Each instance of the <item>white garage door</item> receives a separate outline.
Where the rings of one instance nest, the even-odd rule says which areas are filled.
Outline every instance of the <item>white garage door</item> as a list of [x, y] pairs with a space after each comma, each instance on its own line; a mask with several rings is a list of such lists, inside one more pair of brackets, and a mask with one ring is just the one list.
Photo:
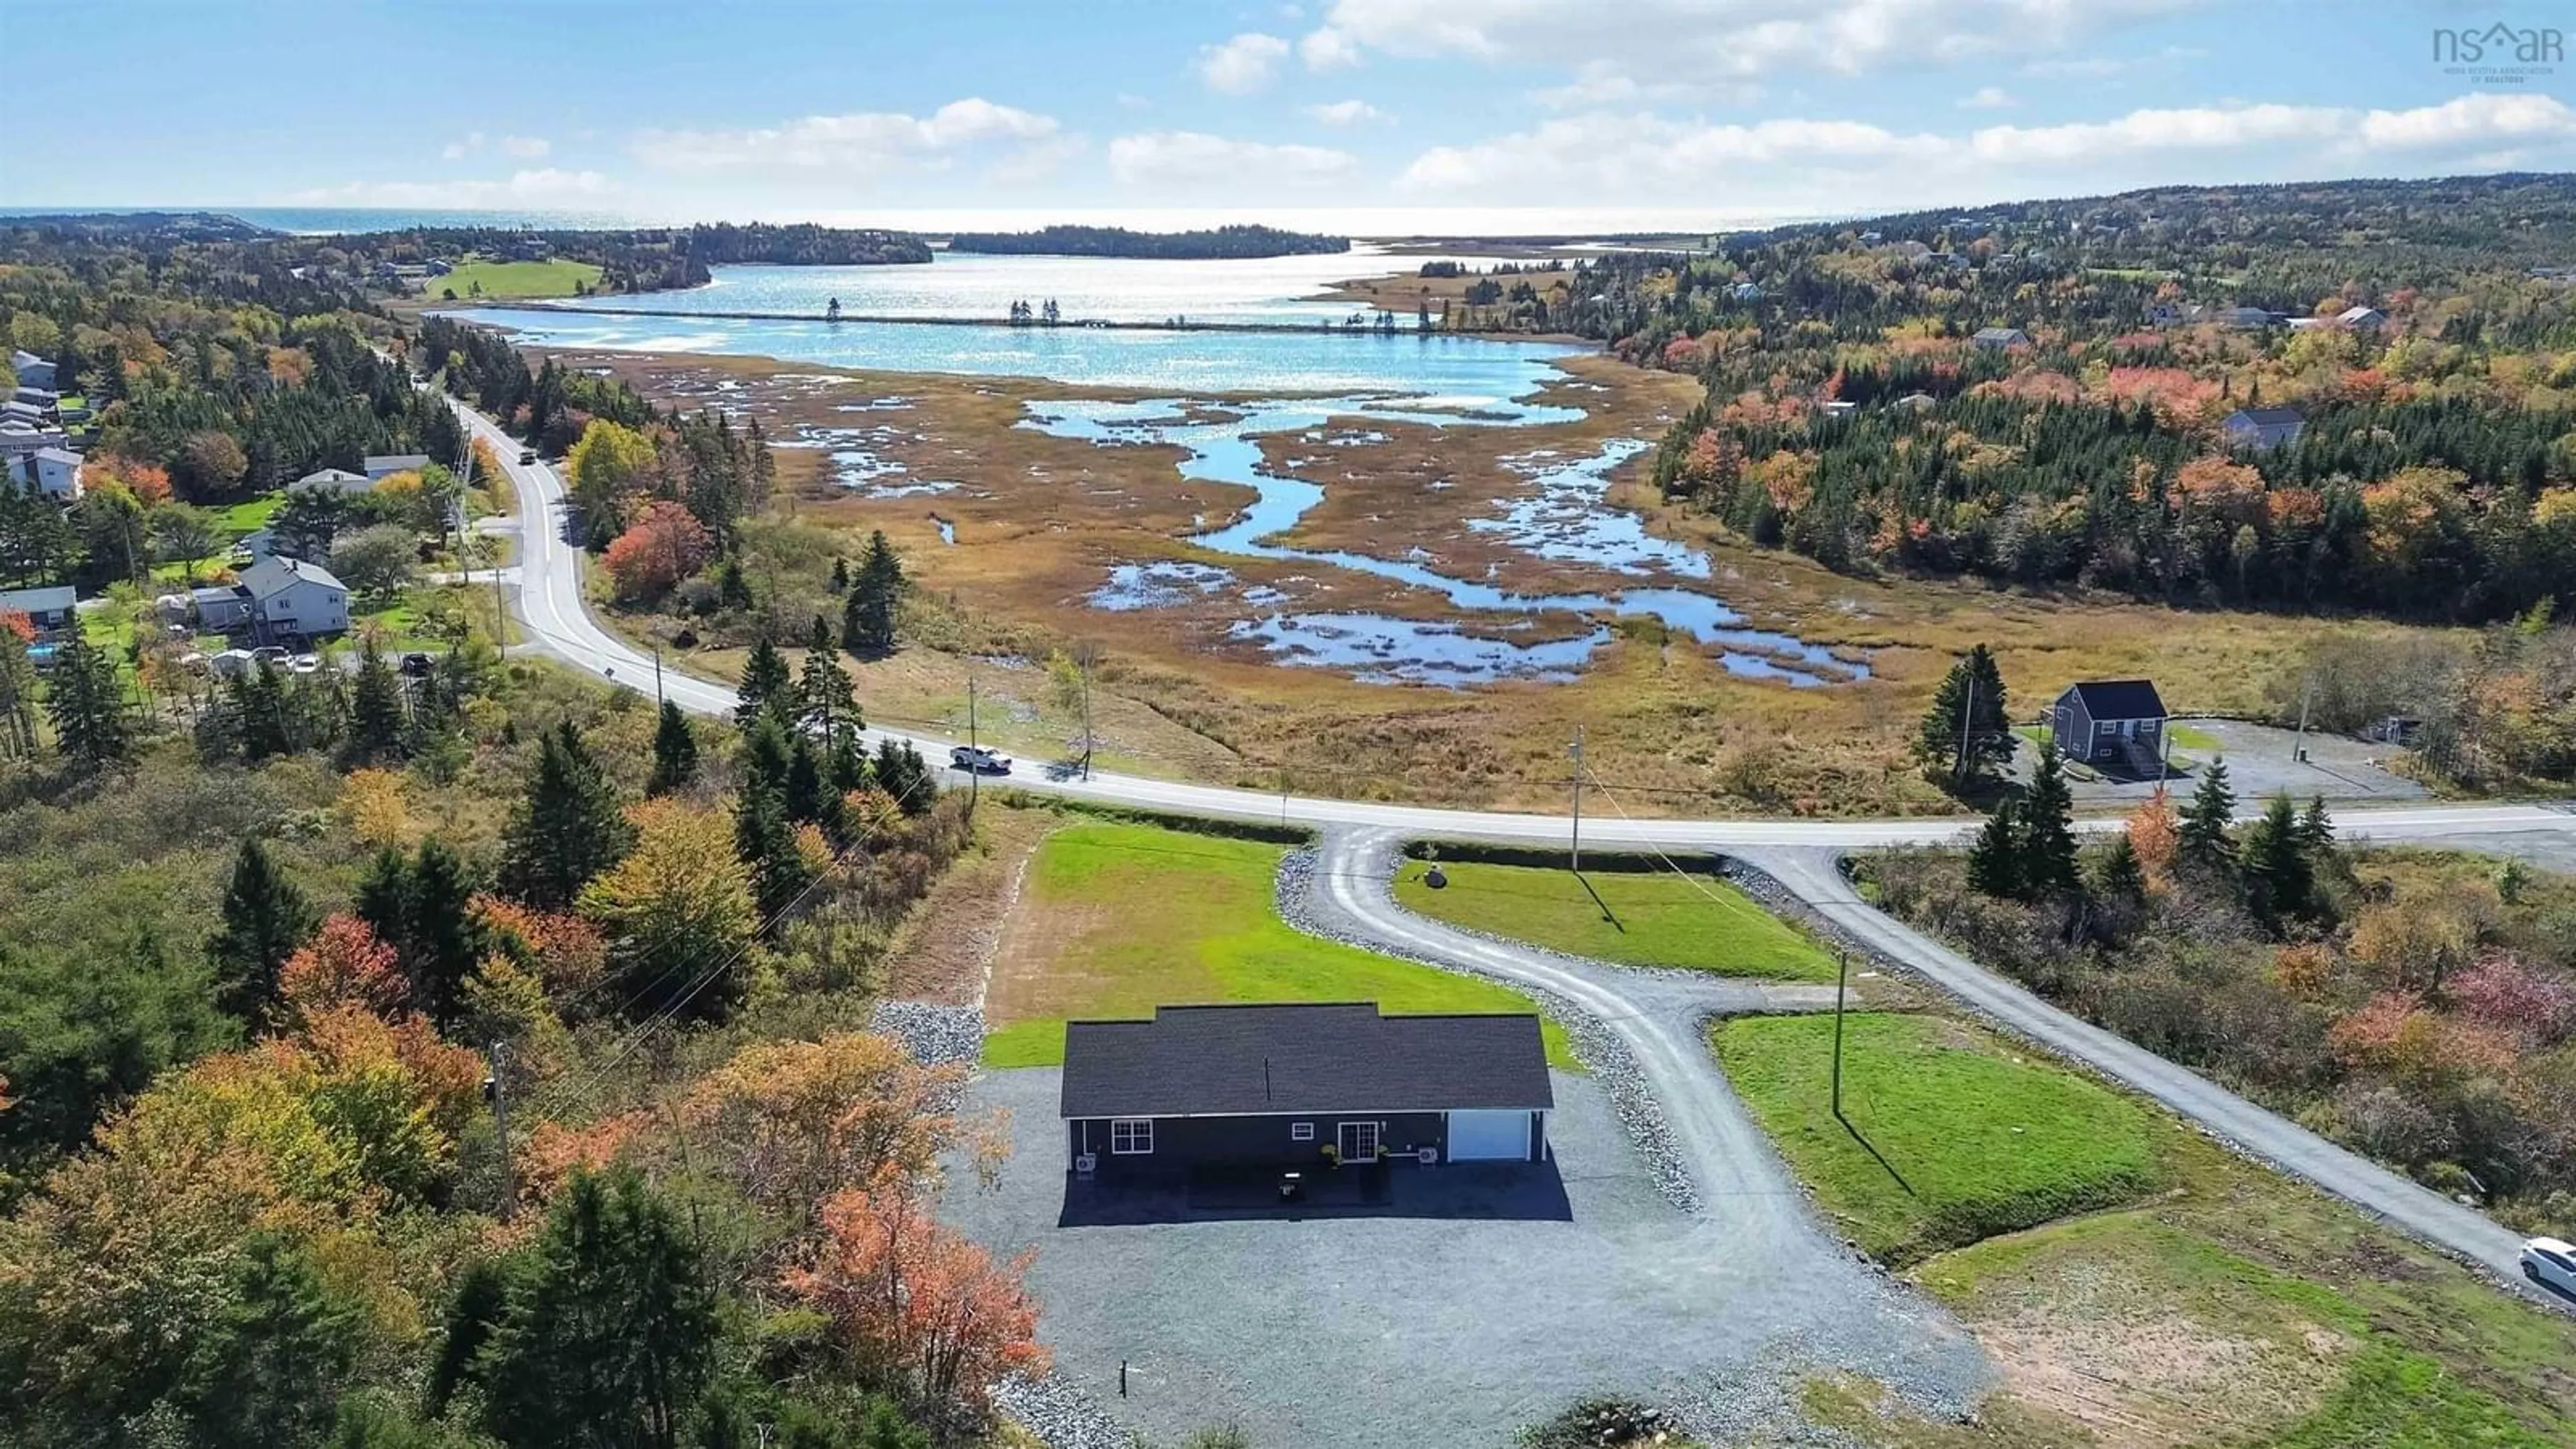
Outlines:
[[1449, 1113], [1448, 1155], [1451, 1160], [1527, 1160], [1529, 1153], [1530, 1115], [1527, 1111], [1463, 1110]]

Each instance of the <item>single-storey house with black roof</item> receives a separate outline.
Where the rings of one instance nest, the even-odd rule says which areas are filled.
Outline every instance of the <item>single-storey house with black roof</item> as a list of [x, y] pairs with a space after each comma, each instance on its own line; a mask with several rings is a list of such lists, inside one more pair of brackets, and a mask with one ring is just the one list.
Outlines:
[[2125, 763], [2149, 772], [2158, 764], [2164, 747], [2167, 712], [2151, 680], [2079, 681], [2064, 691], [2051, 709], [2051, 732], [2059, 753], [2067, 759], [2089, 763]]
[[1549, 1153], [1545, 1120], [1554, 1102], [1537, 1016], [1526, 1014], [1386, 1016], [1372, 1002], [1353, 1003], [1162, 1006], [1150, 1020], [1068, 1022], [1060, 1102], [1071, 1166], [1078, 1176], [1170, 1176], [1201, 1168], [1291, 1168], [1409, 1158], [1426, 1165], [1455, 1161], [1545, 1161]]

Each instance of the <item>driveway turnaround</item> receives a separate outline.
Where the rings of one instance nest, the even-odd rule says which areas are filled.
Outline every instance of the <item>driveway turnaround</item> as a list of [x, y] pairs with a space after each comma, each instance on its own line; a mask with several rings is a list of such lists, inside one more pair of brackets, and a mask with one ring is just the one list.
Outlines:
[[[1710, 1442], [1775, 1442], [1797, 1427], [1797, 1387], [1802, 1377], [1840, 1369], [1884, 1381], [1926, 1414], [1964, 1413], [1991, 1383], [1981, 1352], [1946, 1315], [1869, 1270], [1813, 1227], [1795, 1190], [1712, 1198], [1698, 1214], [1678, 1211], [1659, 1190], [1596, 1079], [1557, 1073], [1550, 1125], [1565, 1211], [1528, 1217], [1384, 1216], [1326, 1206], [1298, 1216], [1236, 1209], [1207, 1220], [1064, 1227], [1065, 1143], [1057, 1118], [1058, 1069], [987, 1071], [969, 1087], [968, 1109], [1007, 1109], [1015, 1148], [995, 1192], [955, 1173], [941, 1216], [1001, 1256], [1036, 1248], [1030, 1280], [1059, 1380], [1127, 1429], [1169, 1444], [1200, 1428], [1238, 1423], [1256, 1444], [1371, 1449], [1505, 1449], [1520, 1429], [1593, 1394], [1612, 1393], [1672, 1406]], [[1434, 1177], [1448, 1169], [1405, 1165], [1391, 1170]], [[1468, 1172], [1529, 1171], [1472, 1163]]]
[[1992, 1021], [2122, 1083], [2223, 1139], [2445, 1251], [2476, 1264], [2517, 1289], [2529, 1290], [2518, 1274], [2520, 1237], [2484, 1215], [2356, 1155], [2164, 1058], [2043, 1002], [2024, 988], [1902, 924], [1856, 896], [1842, 876], [1834, 850], [1772, 850], [1739, 851], [1738, 858], [1767, 872], [1835, 927], [1888, 960], [1922, 974]]

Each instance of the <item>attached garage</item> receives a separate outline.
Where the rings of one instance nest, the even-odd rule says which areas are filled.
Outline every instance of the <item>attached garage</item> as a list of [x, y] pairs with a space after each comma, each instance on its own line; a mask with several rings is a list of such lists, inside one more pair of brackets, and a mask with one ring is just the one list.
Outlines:
[[1447, 1152], [1452, 1161], [1529, 1161], [1535, 1156], [1536, 1114], [1528, 1111], [1498, 1110], [1453, 1110], [1447, 1114]]

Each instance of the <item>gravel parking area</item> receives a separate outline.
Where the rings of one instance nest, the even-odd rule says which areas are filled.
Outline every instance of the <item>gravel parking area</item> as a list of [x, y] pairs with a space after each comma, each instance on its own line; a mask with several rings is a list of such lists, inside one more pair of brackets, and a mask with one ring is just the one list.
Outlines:
[[[1683, 1213], [1658, 1188], [1597, 1081], [1558, 1073], [1552, 1131], [1571, 1221], [1480, 1221], [1354, 1216], [1059, 1228], [1065, 1185], [1054, 1068], [987, 1072], [969, 1088], [969, 1109], [1007, 1109], [1016, 1150], [997, 1191], [983, 1192], [960, 1173], [942, 1209], [952, 1223], [999, 1254], [1038, 1249], [1030, 1280], [1058, 1370], [1044, 1393], [1015, 1395], [1012, 1403], [1060, 1444], [1094, 1442], [1099, 1410], [1124, 1427], [1166, 1441], [1210, 1425], [1238, 1423], [1262, 1446], [1497, 1446], [1586, 1393], [1619, 1393], [1674, 1407], [1694, 1431], [1717, 1440], [1781, 1441], [1797, 1434], [1796, 1385], [1806, 1374], [1839, 1368], [1889, 1382], [1922, 1412], [1960, 1414], [1989, 1383], [1983, 1356], [1955, 1324], [1851, 1257], [1762, 1254], [1726, 1229], [1730, 1213]], [[1120, 1362], [1128, 1364], [1128, 1398], [1118, 1397]]]
[[[2296, 730], [2244, 721], [2213, 719], [2179, 719], [2173, 722], [2217, 740], [2218, 749], [2176, 744], [2174, 755], [2204, 765], [2213, 754], [2225, 757], [2231, 785], [2240, 802], [2256, 802], [2283, 792], [2303, 801], [2314, 794], [2340, 802], [2391, 802], [2429, 798], [2429, 791], [2418, 782], [2393, 773], [2384, 764], [2396, 747], [2311, 730], [2302, 744]], [[2157, 782], [2115, 780], [2096, 776], [2071, 780], [2073, 796], [2079, 804], [2142, 801], [2153, 793]], [[2037, 748], [2024, 740], [2014, 756], [2013, 775], [2026, 781], [2037, 760]], [[2178, 770], [2170, 788], [2176, 797], [2187, 796], [2197, 781], [2197, 771]], [[2307, 751], [2307, 761], [2295, 758], [2300, 747]]]

